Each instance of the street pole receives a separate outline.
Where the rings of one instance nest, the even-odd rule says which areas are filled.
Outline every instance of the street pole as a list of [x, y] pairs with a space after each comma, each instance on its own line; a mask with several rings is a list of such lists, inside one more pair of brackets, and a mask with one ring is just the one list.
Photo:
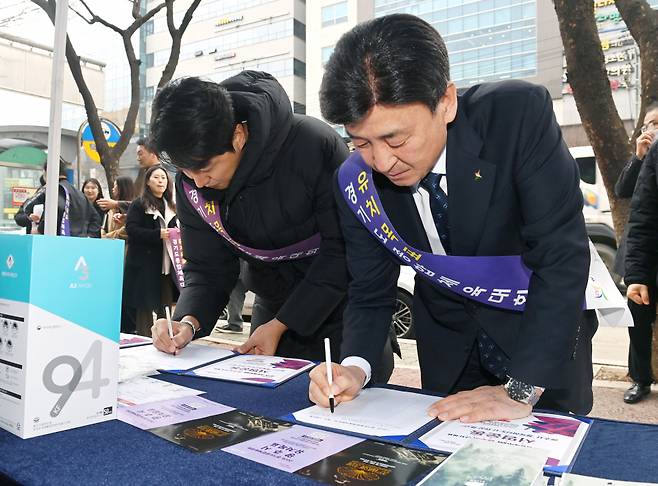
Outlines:
[[56, 4], [55, 30], [50, 99], [50, 124], [48, 138], [48, 149], [46, 183], [45, 228], [45, 235], [57, 235], [57, 222], [61, 141], [62, 108], [66, 42], [66, 37], [68, 6], [68, 0], [58, 0]]

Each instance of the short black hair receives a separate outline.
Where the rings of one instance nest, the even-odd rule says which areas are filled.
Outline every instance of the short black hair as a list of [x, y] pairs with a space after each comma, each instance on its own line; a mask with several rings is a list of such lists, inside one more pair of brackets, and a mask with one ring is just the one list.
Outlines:
[[342, 125], [356, 122], [365, 116], [374, 105], [379, 103], [393, 105], [421, 102], [434, 112], [440, 99], [445, 93], [449, 79], [449, 63], [447, 50], [444, 41], [432, 26], [420, 18], [406, 14], [392, 14], [359, 24], [340, 38], [326, 66], [320, 90], [320, 103], [322, 115], [329, 122]]
[[[67, 172], [70, 167], [70, 165], [64, 158], [60, 156], [58, 161], [60, 161], [58, 169], [59, 173], [59, 177], [68, 177], [68, 176]], [[47, 160], [43, 165], [43, 170], [47, 172]]]
[[150, 138], [156, 154], [162, 162], [173, 164], [176, 168], [197, 170], [206, 167], [211, 158], [234, 150], [232, 142], [235, 128], [235, 117], [231, 98], [227, 90], [217, 84], [194, 77], [185, 77], [171, 82], [158, 92], [153, 103], [150, 130]]
[[150, 140], [144, 137], [140, 137], [136, 142], [137, 147], [138, 146], [142, 146], [147, 150], [152, 153], [155, 153], [155, 151]]

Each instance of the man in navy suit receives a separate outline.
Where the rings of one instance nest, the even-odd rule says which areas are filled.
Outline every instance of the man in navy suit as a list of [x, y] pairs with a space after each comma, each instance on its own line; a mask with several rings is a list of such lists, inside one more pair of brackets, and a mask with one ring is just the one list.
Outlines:
[[[459, 97], [449, 77], [448, 54], [440, 35], [425, 20], [399, 13], [360, 24], [342, 37], [328, 63], [320, 91], [322, 114], [330, 122], [344, 125], [361, 157], [373, 171], [372, 177], [383, 208], [398, 234], [413, 248], [438, 255], [489, 256], [519, 255], [531, 272], [524, 312], [501, 309], [466, 298], [417, 276], [413, 308], [423, 388], [451, 395], [433, 405], [427, 413], [442, 420], [475, 421], [526, 417], [535, 406], [585, 414], [592, 406], [591, 339], [597, 328], [595, 315], [582, 309], [588, 277], [589, 255], [577, 166], [563, 141], [547, 89], [517, 80], [474, 86]], [[333, 364], [333, 390], [337, 403], [353, 399], [369, 380], [370, 367], [383, 348], [394, 304], [399, 263], [362, 223], [347, 205], [342, 187], [335, 188], [351, 277], [345, 314], [341, 365]], [[311, 372], [310, 399], [327, 407], [329, 390], [323, 365]]]

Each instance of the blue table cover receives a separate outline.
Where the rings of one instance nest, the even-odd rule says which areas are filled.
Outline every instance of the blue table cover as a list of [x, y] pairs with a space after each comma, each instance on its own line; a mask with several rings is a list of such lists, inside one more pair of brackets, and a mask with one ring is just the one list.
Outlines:
[[[271, 468], [218, 450], [207, 454], [195, 453], [117, 420], [24, 440], [0, 429], [0, 484], [14, 482], [27, 485], [156, 485], [253, 485], [274, 484], [297, 485], [318, 484], [312, 480]], [[573, 468], [573, 473], [619, 480], [658, 482], [658, 426], [595, 419]], [[308, 393], [309, 374], [304, 374], [274, 389], [198, 378], [158, 374], [160, 379], [207, 391], [204, 398], [244, 410], [276, 418], [309, 406]]]

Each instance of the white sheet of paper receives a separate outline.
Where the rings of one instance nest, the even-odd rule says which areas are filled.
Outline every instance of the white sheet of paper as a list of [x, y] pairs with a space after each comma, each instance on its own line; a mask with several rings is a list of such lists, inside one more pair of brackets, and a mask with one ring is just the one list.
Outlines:
[[427, 413], [428, 408], [441, 398], [427, 395], [381, 388], [369, 388], [363, 390], [353, 401], [338, 404], [333, 414], [326, 408], [314, 406], [298, 411], [293, 414], [296, 420], [329, 428], [354, 432], [366, 435], [382, 437], [387, 436], [406, 436], [413, 432], [433, 419]]
[[200, 395], [206, 392], [194, 389], [168, 382], [144, 376], [118, 383], [118, 402], [123, 405], [132, 406], [184, 397]]
[[119, 381], [125, 381], [135, 377], [157, 373], [157, 369], [178, 370], [184, 370], [207, 363], [211, 361], [235, 354], [229, 350], [192, 343], [182, 349], [180, 354], [175, 356], [161, 352], [153, 346], [142, 346], [120, 349], [119, 372]]

